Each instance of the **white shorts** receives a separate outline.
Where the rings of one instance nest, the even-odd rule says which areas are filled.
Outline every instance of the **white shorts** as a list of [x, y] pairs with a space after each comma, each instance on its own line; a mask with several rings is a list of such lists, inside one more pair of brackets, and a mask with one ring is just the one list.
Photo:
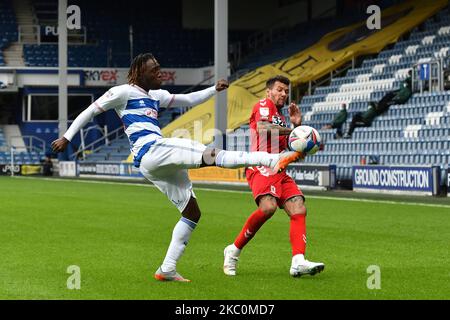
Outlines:
[[192, 184], [189, 178], [187, 169], [194, 168], [199, 168], [202, 162], [202, 156], [207, 146], [192, 140], [176, 138], [162, 138], [157, 141], [143, 157], [140, 164], [140, 172], [171, 200], [170, 201], [177, 207], [180, 212], [184, 211], [191, 197], [195, 197]]

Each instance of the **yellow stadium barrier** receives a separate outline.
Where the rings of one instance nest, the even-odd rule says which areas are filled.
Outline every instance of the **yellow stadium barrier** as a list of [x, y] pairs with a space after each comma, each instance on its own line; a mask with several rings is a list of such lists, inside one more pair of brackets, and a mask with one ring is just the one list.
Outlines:
[[245, 177], [244, 168], [234, 169], [227, 169], [216, 167], [204, 167], [206, 168], [194, 169], [188, 170], [189, 178], [193, 181], [218, 182], [248, 183]]
[[134, 156], [131, 152], [130, 154], [126, 160], [122, 161], [124, 163], [133, 163], [133, 160]]
[[22, 165], [21, 168], [21, 175], [31, 175], [40, 174], [41, 172], [41, 166], [39, 165]]

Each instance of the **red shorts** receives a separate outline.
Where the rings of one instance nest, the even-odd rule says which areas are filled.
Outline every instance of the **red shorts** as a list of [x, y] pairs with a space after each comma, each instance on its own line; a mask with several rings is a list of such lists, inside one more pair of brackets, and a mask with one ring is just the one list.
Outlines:
[[246, 169], [246, 177], [254, 198], [257, 205], [259, 205], [259, 197], [270, 194], [276, 198], [279, 207], [283, 208], [285, 202], [291, 198], [298, 196], [304, 197], [303, 193], [298, 187], [293, 179], [284, 172], [272, 175], [265, 175], [266, 169], [263, 167], [251, 167]]

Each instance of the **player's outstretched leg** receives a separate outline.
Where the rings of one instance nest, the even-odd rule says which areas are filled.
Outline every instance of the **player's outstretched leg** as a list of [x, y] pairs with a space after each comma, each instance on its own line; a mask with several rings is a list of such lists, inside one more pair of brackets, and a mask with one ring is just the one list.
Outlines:
[[305, 259], [306, 241], [306, 208], [304, 205], [304, 201], [302, 196], [296, 196], [286, 201], [285, 205], [285, 209], [290, 218], [290, 240], [292, 248], [292, 261], [290, 269], [290, 275], [294, 277], [299, 277], [306, 274], [313, 275], [324, 270], [324, 264], [322, 263], [311, 262]]
[[277, 208], [277, 203], [275, 197], [268, 195], [264, 195], [259, 200], [259, 208], [251, 214], [245, 223], [240, 233], [236, 238], [233, 244], [227, 246], [224, 251], [224, 263], [223, 268], [225, 275], [234, 276], [236, 275], [237, 264], [241, 251], [244, 247], [250, 241], [265, 222], [272, 217]]
[[287, 166], [291, 163], [300, 159], [304, 159], [305, 156], [301, 153], [296, 151], [287, 151], [289, 152], [281, 153], [279, 159], [273, 168], [272, 168], [274, 172], [279, 173], [286, 169]]
[[190, 280], [186, 279], [176, 271], [176, 265], [184, 252], [192, 233], [194, 230], [200, 218], [201, 213], [195, 198], [192, 196], [186, 208], [182, 213], [183, 216], [174, 228], [172, 235], [172, 239], [165, 258], [162, 265], [158, 269], [154, 275], [155, 279], [162, 281], [169, 281], [190, 282]]
[[265, 152], [256, 152], [230, 151], [207, 147], [200, 143], [189, 139], [171, 138], [164, 138], [157, 141], [142, 158], [141, 162], [147, 171], [152, 172], [157, 171], [161, 168], [186, 169], [190, 169], [208, 166], [216, 166], [226, 168], [233, 168], [255, 166], [265, 166], [271, 168], [275, 173], [283, 170], [292, 162], [305, 157], [300, 152], [292, 151], [285, 152], [278, 154], [273, 154]]
[[[203, 158], [205, 159], [204, 164], [215, 165], [219, 167], [230, 168], [234, 168], [250, 166], [265, 166], [271, 168], [275, 173], [280, 172], [286, 168], [290, 163], [304, 157], [300, 152], [290, 151], [278, 154], [272, 154], [265, 152], [254, 152], [232, 151], [213, 149], [206, 149]], [[209, 160], [213, 157], [214, 161]]]

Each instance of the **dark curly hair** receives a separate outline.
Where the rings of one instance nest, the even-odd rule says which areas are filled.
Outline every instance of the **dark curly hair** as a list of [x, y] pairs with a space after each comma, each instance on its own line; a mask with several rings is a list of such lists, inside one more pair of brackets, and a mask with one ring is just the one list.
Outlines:
[[144, 54], [140, 54], [134, 58], [132, 62], [127, 76], [129, 85], [130, 84], [136, 84], [145, 67], [146, 62], [151, 59], [156, 60], [152, 53], [144, 53]]

